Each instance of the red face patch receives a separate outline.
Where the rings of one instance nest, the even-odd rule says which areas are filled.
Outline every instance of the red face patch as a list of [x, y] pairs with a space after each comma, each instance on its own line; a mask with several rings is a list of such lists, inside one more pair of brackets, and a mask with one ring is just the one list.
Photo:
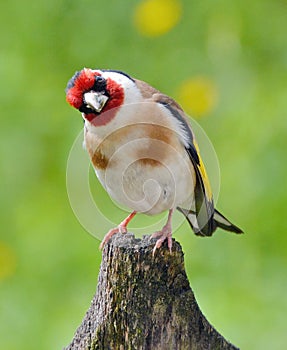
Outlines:
[[[124, 98], [124, 88], [115, 81], [107, 77], [106, 84], [106, 91], [109, 97], [108, 101], [102, 110], [101, 113], [97, 114], [94, 113], [84, 114], [85, 119], [89, 120], [93, 125], [97, 126], [106, 125], [109, 121], [113, 119], [117, 112], [118, 108], [123, 104]], [[83, 97], [84, 93], [90, 91], [93, 87], [95, 83], [95, 76], [100, 76], [100, 73], [95, 72], [90, 69], [83, 69], [83, 70], [75, 74], [73, 78], [69, 82], [67, 87], [67, 91], [66, 98], [67, 102], [75, 108], [78, 109], [83, 105]]]
[[67, 102], [75, 108], [78, 109], [80, 108], [83, 102], [83, 94], [88, 91], [91, 90], [95, 82], [95, 76], [99, 76], [100, 74], [89, 69], [84, 68], [84, 69], [79, 72], [77, 72], [69, 82], [67, 87], [67, 91], [66, 98]]

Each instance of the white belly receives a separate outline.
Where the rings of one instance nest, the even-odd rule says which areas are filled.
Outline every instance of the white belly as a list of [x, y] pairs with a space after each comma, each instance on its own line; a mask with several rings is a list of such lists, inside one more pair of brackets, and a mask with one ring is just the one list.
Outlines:
[[192, 203], [193, 198], [194, 178], [193, 168], [189, 164], [190, 160], [185, 161], [180, 157], [176, 157], [168, 161], [162, 162], [165, 164], [154, 164], [146, 163], [141, 160], [137, 160], [127, 163], [122, 161], [104, 170], [95, 170], [100, 181], [112, 198], [121, 204], [135, 211], [153, 215], [175, 207], [183, 203]]
[[192, 203], [193, 197], [195, 178], [193, 166], [185, 149], [183, 142], [185, 136], [177, 125], [176, 120], [170, 116], [165, 108], [153, 103], [141, 103], [136, 108], [132, 105], [120, 110], [116, 118], [106, 126], [96, 129], [86, 122], [85, 142], [97, 175], [100, 181], [112, 198], [121, 204], [135, 211], [153, 215], [172, 208], [184, 203]]

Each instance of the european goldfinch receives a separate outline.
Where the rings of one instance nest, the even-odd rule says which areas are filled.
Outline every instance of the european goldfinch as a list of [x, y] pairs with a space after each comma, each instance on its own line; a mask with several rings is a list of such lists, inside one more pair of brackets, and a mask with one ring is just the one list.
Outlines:
[[120, 71], [92, 69], [84, 68], [73, 76], [68, 83], [66, 90], [66, 98], [68, 103], [80, 111], [84, 121], [84, 142], [97, 176], [99, 180], [110, 196], [121, 204], [129, 207], [132, 211], [130, 215], [115, 228], [108, 231], [101, 244], [101, 249], [115, 233], [126, 233], [128, 223], [138, 213], [153, 215], [169, 210], [167, 222], [161, 231], [153, 233], [151, 237], [157, 237], [153, 253], [166, 240], [171, 251], [172, 245], [172, 215], [175, 209], [184, 214], [195, 234], [201, 236], [211, 236], [218, 227], [238, 234], [243, 232], [214, 208], [212, 193], [208, 179], [191, 126], [183, 110], [174, 100], [142, 81], [135, 79]]

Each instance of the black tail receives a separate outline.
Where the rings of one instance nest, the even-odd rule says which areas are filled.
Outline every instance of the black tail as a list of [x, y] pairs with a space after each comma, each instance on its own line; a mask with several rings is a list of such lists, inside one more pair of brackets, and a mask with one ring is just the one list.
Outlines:
[[224, 230], [232, 232], [239, 234], [243, 233], [243, 231], [232, 223], [218, 211], [214, 208], [214, 213], [212, 218], [208, 219], [213, 221], [212, 222], [212, 226], [211, 224], [212, 229], [208, 235], [202, 232], [204, 231], [199, 227], [197, 220], [196, 214], [193, 210], [189, 210], [178, 207], [176, 208], [185, 216], [191, 227], [196, 235], [203, 236], [211, 236], [215, 231], [218, 227], [223, 229]]

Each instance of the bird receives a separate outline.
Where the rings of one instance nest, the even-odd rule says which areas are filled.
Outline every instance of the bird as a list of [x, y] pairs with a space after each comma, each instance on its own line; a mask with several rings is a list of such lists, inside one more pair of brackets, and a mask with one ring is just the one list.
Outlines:
[[168, 211], [168, 218], [162, 229], [153, 233], [150, 238], [156, 238], [153, 254], [167, 241], [168, 248], [172, 252], [172, 217], [176, 209], [183, 214], [197, 236], [207, 237], [212, 235], [218, 228], [238, 234], [244, 233], [241, 229], [232, 223], [215, 208], [212, 192], [204, 164], [200, 155], [199, 147], [187, 115], [177, 102], [142, 80], [137, 79], [119, 70], [83, 68], [75, 73], [68, 83], [66, 89], [66, 101], [81, 113], [84, 123], [84, 144], [98, 179], [111, 198], [130, 209], [131, 213], [116, 227], [111, 229], [105, 236], [100, 245], [101, 250], [115, 233], [127, 233], [127, 226], [137, 213], [153, 215]]

